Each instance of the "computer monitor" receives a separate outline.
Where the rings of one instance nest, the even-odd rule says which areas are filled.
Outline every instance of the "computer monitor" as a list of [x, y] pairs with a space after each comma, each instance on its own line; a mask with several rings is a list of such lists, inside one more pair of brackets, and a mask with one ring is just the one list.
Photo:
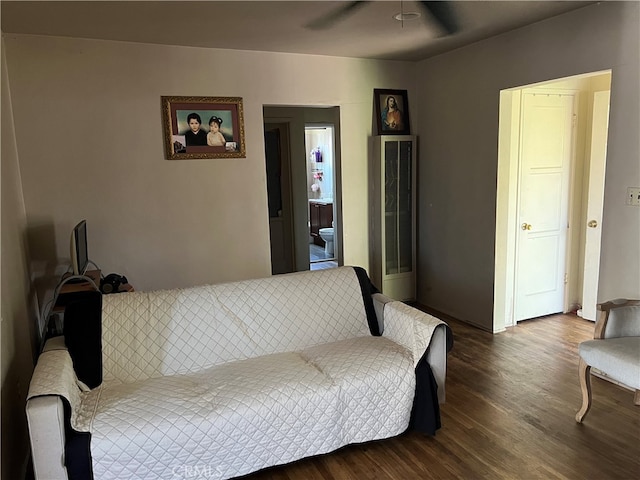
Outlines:
[[70, 250], [71, 260], [73, 275], [84, 275], [87, 269], [88, 263], [87, 233], [86, 220], [81, 220], [74, 228], [71, 235]]

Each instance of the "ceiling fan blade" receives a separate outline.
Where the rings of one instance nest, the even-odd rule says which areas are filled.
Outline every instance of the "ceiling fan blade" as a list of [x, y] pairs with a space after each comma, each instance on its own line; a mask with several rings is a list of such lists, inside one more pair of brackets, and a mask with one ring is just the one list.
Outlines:
[[328, 28], [338, 21], [346, 17], [367, 3], [369, 3], [369, 0], [361, 0], [359, 1], [353, 1], [314, 20], [306, 25], [307, 28], [314, 29], [323, 29]]
[[445, 31], [448, 34], [453, 34], [459, 31], [459, 27], [456, 18], [455, 13], [450, 1], [421, 1], [420, 3], [424, 9], [430, 13], [430, 14]]

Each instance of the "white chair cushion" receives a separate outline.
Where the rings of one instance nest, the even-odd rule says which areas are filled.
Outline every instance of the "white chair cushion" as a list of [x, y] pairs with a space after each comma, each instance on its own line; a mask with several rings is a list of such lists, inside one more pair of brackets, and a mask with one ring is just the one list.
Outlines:
[[579, 348], [579, 354], [588, 365], [601, 371], [613, 379], [635, 389], [640, 389], [640, 337], [627, 337], [623, 338], [618, 338], [591, 340], [580, 343]]

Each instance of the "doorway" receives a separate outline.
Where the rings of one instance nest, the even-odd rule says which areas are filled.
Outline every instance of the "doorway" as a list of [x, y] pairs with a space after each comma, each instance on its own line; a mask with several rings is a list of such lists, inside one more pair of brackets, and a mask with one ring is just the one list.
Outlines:
[[[586, 302], [595, 304], [597, 292], [590, 294], [583, 287], [593, 283], [593, 276], [598, 274], [599, 258], [595, 269], [592, 254], [585, 249], [588, 228], [592, 240], [595, 235], [599, 244], [600, 230], [588, 227], [592, 209], [588, 206], [600, 203], [600, 216], [603, 192], [593, 187], [590, 181], [602, 184], [604, 177], [604, 154], [595, 159], [591, 154], [593, 135], [606, 136], [606, 126], [595, 121], [594, 108], [596, 92], [609, 91], [611, 84], [611, 71], [604, 71], [506, 90], [500, 92], [500, 107], [495, 259], [494, 332], [498, 332], [523, 320], [554, 312], [539, 309], [535, 302], [522, 310], [522, 280], [526, 289], [544, 292], [552, 285], [557, 288], [554, 306], [550, 309], [564, 312], [577, 311]], [[566, 152], [567, 142], [570, 142], [569, 164], [565, 181], [562, 171], [546, 169], [552, 165], [528, 165], [526, 160], [527, 122], [527, 104], [536, 94], [543, 104], [547, 98], [564, 108], [563, 115], [550, 115], [551, 108], [543, 107], [532, 127], [537, 135], [543, 135], [546, 129], [550, 136], [560, 128], [557, 122], [567, 120], [572, 124], [561, 127], [564, 132], [570, 131], [570, 136], [543, 137], [535, 141], [545, 149]], [[542, 218], [536, 220], [538, 228], [523, 216], [532, 205], [534, 212], [554, 211], [558, 235], [552, 241], [543, 235]], [[521, 237], [530, 235], [537, 230], [539, 243], [554, 248], [537, 257], [530, 257]], [[530, 194], [531, 184], [527, 185], [527, 179], [536, 178], [536, 174], [545, 174], [554, 180], [539, 193]], [[566, 216], [561, 214], [566, 205]], [[546, 262], [548, 269], [541, 269]], [[557, 126], [549, 128], [554, 121]]]
[[305, 150], [307, 154], [307, 194], [309, 205], [309, 224], [310, 228], [309, 247], [310, 269], [314, 270], [330, 268], [337, 266], [335, 258], [334, 218], [336, 218], [334, 198], [335, 172], [335, 157], [334, 126], [330, 124], [305, 124]]
[[265, 154], [270, 237], [272, 274], [293, 272], [294, 261], [292, 209], [289, 148], [289, 132], [287, 123], [264, 123]]
[[[263, 110], [265, 135], [265, 157], [269, 156], [267, 149], [274, 150], [268, 133], [276, 124], [287, 131], [286, 139], [281, 137], [279, 149], [284, 160], [276, 168], [267, 157], [267, 189], [270, 203], [269, 218], [271, 232], [272, 272], [277, 273], [335, 267], [343, 264], [341, 175], [339, 107], [289, 107], [265, 106]], [[286, 206], [283, 200], [283, 212], [274, 221], [271, 203], [273, 197], [277, 198], [278, 184], [270, 179], [279, 168], [279, 179], [288, 179], [290, 204]], [[331, 258], [327, 257], [326, 240], [330, 238], [326, 230], [322, 232], [324, 237], [320, 236], [321, 229], [333, 228]], [[314, 222], [316, 236], [312, 235], [312, 213], [324, 213], [324, 223]], [[274, 228], [279, 222], [278, 218], [290, 218], [290, 230]], [[292, 259], [290, 264], [283, 269], [282, 256]], [[282, 232], [289, 235], [287, 240], [278, 234]], [[286, 194], [282, 188], [283, 199]], [[312, 259], [312, 253], [317, 255]], [[315, 206], [318, 211], [312, 210]]]

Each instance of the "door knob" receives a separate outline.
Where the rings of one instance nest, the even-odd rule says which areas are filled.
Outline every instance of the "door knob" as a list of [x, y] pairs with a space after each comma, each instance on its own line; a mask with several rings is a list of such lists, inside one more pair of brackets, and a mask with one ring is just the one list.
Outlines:
[[596, 220], [592, 220], [588, 222], [588, 227], [592, 228], [596, 228], [598, 225], [597, 221]]
[[531, 230], [532, 228], [532, 226], [531, 225], [527, 223], [523, 223], [521, 226], [521, 229], [524, 230]]

